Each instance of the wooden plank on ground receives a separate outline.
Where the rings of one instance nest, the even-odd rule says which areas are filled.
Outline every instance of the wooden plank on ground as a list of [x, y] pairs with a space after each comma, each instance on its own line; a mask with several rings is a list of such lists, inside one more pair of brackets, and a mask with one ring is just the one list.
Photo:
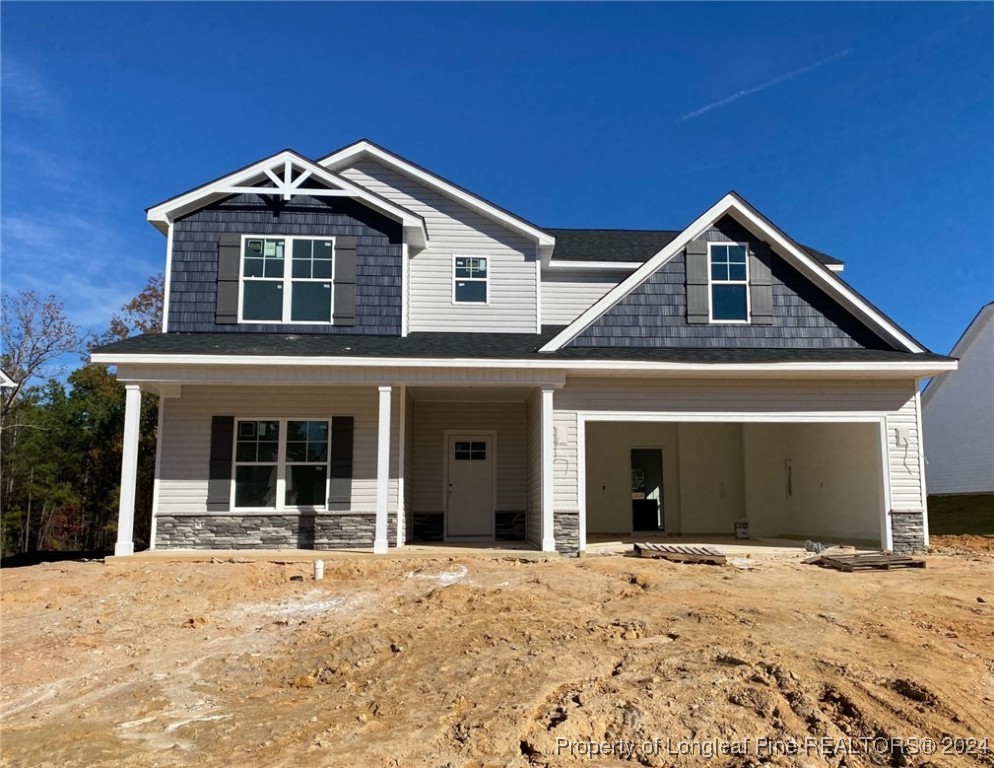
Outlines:
[[860, 570], [877, 569], [889, 570], [895, 568], [926, 568], [925, 560], [919, 558], [886, 552], [877, 553], [860, 553], [847, 555], [835, 554], [821, 557], [817, 564], [848, 572]]
[[638, 557], [664, 559], [676, 562], [701, 563], [720, 565], [727, 562], [726, 556], [719, 550], [711, 546], [701, 545], [657, 544], [647, 542], [634, 544], [634, 552]]

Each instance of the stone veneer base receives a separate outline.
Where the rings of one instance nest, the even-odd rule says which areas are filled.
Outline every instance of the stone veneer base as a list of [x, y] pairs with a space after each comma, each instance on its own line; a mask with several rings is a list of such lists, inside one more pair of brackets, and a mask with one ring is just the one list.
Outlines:
[[892, 510], [890, 514], [893, 543], [893, 552], [900, 553], [925, 552], [926, 548], [924, 536], [924, 512], [920, 510]]
[[[375, 533], [375, 513], [320, 514], [263, 514], [241, 515], [236, 514], [172, 515], [161, 514], [157, 516], [155, 545], [157, 549], [323, 549], [341, 547], [372, 547]], [[388, 521], [388, 538], [392, 546], [396, 540], [396, 516], [392, 514]]]

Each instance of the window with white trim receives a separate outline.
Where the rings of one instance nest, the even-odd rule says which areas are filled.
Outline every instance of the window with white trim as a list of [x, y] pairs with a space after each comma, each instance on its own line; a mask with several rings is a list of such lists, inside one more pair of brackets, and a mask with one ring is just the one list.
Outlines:
[[328, 420], [315, 420], [267, 419], [263, 420], [240, 420], [236, 422], [234, 469], [234, 508], [252, 509], [325, 508], [328, 495], [330, 424]]
[[488, 259], [484, 257], [454, 257], [453, 268], [453, 301], [457, 303], [488, 303]]
[[334, 238], [268, 237], [244, 236], [242, 245], [241, 274], [240, 320], [246, 322], [312, 323], [332, 323]]
[[709, 272], [710, 320], [720, 322], [748, 322], [749, 314], [748, 252], [746, 244], [734, 243], [709, 243]]

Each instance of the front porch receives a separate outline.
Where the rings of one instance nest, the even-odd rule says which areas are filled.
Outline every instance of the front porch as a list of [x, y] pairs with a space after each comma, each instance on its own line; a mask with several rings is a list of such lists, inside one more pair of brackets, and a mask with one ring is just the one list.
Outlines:
[[313, 557], [341, 551], [382, 554], [426, 543], [451, 545], [469, 550], [554, 551], [550, 483], [543, 480], [543, 456], [551, 455], [552, 386], [523, 386], [519, 383], [452, 386], [429, 384], [400, 385], [264, 386], [227, 383], [182, 384], [155, 381], [126, 384], [125, 446], [116, 556], [133, 556], [134, 481], [141, 387], [161, 395], [150, 550], [174, 552], [311, 552]]

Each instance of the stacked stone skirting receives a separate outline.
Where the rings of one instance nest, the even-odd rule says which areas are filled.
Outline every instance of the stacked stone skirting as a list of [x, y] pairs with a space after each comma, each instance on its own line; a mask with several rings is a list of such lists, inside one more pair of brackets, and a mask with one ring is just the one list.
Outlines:
[[922, 552], [926, 550], [924, 534], [924, 512], [920, 510], [892, 510], [890, 514], [893, 549], [894, 553], [903, 553]]
[[571, 554], [579, 551], [579, 510], [555, 510], [553, 516], [555, 544], [558, 552], [566, 554]]
[[[155, 545], [157, 549], [321, 549], [341, 547], [373, 547], [375, 532], [375, 513], [325, 514], [220, 515], [216, 514], [184, 516], [157, 515]], [[391, 515], [388, 520], [388, 539], [392, 547], [396, 540], [396, 515]]]

